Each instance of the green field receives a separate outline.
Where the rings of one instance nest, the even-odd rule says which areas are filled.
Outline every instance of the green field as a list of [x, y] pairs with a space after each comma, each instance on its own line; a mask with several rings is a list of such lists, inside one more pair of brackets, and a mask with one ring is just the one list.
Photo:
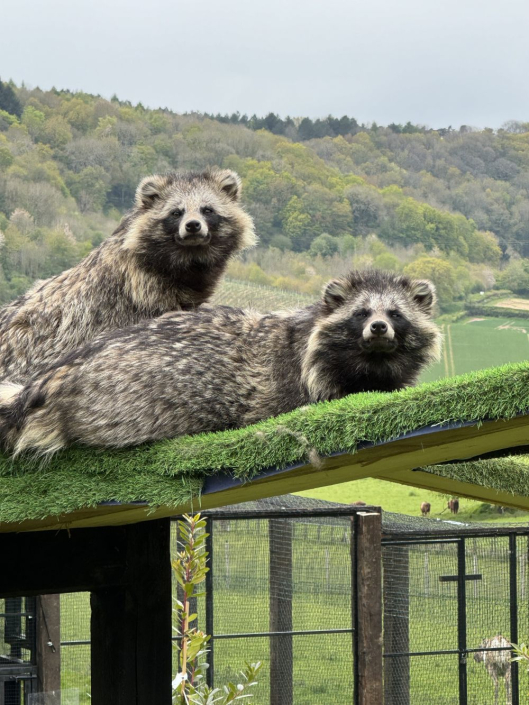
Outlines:
[[317, 297], [255, 284], [247, 282], [225, 279], [214, 296], [212, 303], [244, 308], [252, 308], [263, 312], [304, 307], [314, 302]]
[[522, 319], [496, 318], [485, 318], [479, 319], [477, 317], [453, 324], [444, 324], [442, 327], [444, 335], [444, 344], [442, 360], [421, 376], [424, 382], [512, 362], [519, 362], [529, 359], [529, 322], [525, 323]]

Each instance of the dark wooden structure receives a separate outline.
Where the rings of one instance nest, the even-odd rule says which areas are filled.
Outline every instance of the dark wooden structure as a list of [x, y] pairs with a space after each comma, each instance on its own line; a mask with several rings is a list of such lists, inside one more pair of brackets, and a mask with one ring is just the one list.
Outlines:
[[[132, 525], [54, 532], [4, 533], [0, 538], [0, 550], [5, 565], [17, 566], [16, 570], [0, 572], [0, 596], [56, 595], [68, 592], [87, 591], [91, 593], [91, 624], [92, 702], [97, 705], [171, 705], [172, 658], [171, 631], [172, 604], [170, 550], [170, 519], [161, 519]], [[39, 677], [41, 693], [57, 682], [56, 673], [52, 671]], [[20, 556], [31, 556], [31, 561], [20, 560]], [[40, 649], [45, 650], [46, 644], [41, 642]]]
[[56, 594], [42, 595], [36, 598], [36, 654], [37, 676], [37, 693], [58, 693], [61, 688], [60, 603], [60, 595]]

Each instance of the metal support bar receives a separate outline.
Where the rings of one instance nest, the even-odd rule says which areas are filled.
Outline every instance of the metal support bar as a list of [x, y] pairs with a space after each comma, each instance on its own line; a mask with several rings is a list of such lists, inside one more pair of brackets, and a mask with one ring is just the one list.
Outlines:
[[[509, 567], [510, 589], [510, 639], [511, 643], [518, 643], [518, 601], [517, 578], [517, 546], [516, 535], [512, 534], [509, 537]], [[512, 696], [511, 705], [519, 705], [519, 669], [517, 661], [511, 664], [511, 698]]]
[[208, 686], [212, 688], [214, 684], [214, 650], [213, 639], [215, 638], [214, 631], [214, 595], [213, 584], [214, 550], [213, 546], [214, 530], [214, 520], [210, 517], [206, 517], [206, 531], [208, 535], [206, 538], [205, 546], [208, 557], [208, 566], [209, 570], [206, 574], [205, 585], [206, 594], [205, 599], [205, 610], [206, 632], [211, 638], [209, 645], [209, 650], [207, 658], [208, 666], [206, 673], [206, 679]]
[[459, 660], [459, 705], [467, 705], [467, 635], [466, 612], [466, 552], [465, 538], [460, 538], [458, 545], [457, 553], [458, 567], [458, 648], [460, 657]]
[[231, 520], [243, 520], [256, 519], [267, 520], [273, 518], [283, 519], [288, 518], [290, 519], [320, 517], [342, 517], [346, 518], [351, 517], [362, 511], [380, 511], [380, 507], [363, 506], [361, 507], [349, 506], [345, 506], [331, 509], [323, 508], [301, 509], [272, 509], [232, 512], [228, 511], [210, 510], [205, 510], [200, 514], [204, 518], [208, 518], [216, 521]]
[[295, 630], [279, 631], [257, 632], [246, 633], [220, 634], [211, 638], [216, 640], [223, 639], [251, 638], [254, 637], [270, 637], [293, 636], [315, 635], [338, 634], [349, 634], [354, 633], [354, 628], [343, 628], [339, 629], [319, 630]]
[[387, 539], [382, 541], [382, 545], [402, 545], [409, 546], [431, 544], [455, 544], [459, 543], [459, 538], [439, 538], [437, 539], [405, 539], [399, 540]]
[[[433, 650], [427, 651], [405, 652], [384, 653], [382, 657], [386, 658], [412, 656], [452, 655], [461, 653], [459, 649], [447, 649], [445, 650]], [[465, 650], [465, 654], [487, 652], [512, 651], [510, 647], [503, 647], [483, 648], [468, 648]]]

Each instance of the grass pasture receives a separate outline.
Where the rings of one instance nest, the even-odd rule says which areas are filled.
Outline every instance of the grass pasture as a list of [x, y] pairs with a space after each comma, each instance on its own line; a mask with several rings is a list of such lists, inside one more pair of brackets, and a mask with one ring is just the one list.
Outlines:
[[513, 297], [514, 298], [502, 299], [495, 302], [494, 307], [512, 309], [524, 311], [529, 311], [529, 300]]
[[421, 380], [425, 382], [466, 373], [511, 362], [519, 362], [529, 359], [529, 324], [520, 319], [504, 318], [481, 318], [477, 316], [457, 323], [442, 325], [444, 337], [443, 355], [440, 363], [433, 366], [422, 375]]

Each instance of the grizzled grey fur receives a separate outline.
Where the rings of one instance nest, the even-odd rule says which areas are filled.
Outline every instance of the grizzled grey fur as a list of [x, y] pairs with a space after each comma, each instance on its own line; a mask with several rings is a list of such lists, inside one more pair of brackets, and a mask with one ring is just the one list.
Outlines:
[[413, 384], [423, 367], [439, 357], [441, 335], [431, 316], [435, 292], [430, 282], [414, 281], [380, 271], [351, 274], [327, 284], [320, 302], [301, 310], [264, 314], [225, 307], [205, 307], [189, 313], [173, 312], [114, 333], [107, 333], [74, 352], [25, 387], [0, 385], [0, 435], [6, 447], [16, 454], [29, 450], [44, 455], [74, 443], [96, 446], [125, 446], [179, 435], [236, 428], [316, 401], [340, 398], [351, 393], [374, 390], [392, 391]]
[[120, 328], [179, 309], [191, 309], [205, 302], [212, 294], [232, 255], [256, 243], [253, 222], [239, 203], [241, 187], [238, 175], [228, 169], [200, 173], [174, 173], [147, 177], [138, 186], [134, 207], [111, 236], [73, 268], [45, 281], [37, 282], [30, 291], [0, 310], [0, 379], [23, 381], [47, 368], [66, 353], [86, 343], [104, 331]]

